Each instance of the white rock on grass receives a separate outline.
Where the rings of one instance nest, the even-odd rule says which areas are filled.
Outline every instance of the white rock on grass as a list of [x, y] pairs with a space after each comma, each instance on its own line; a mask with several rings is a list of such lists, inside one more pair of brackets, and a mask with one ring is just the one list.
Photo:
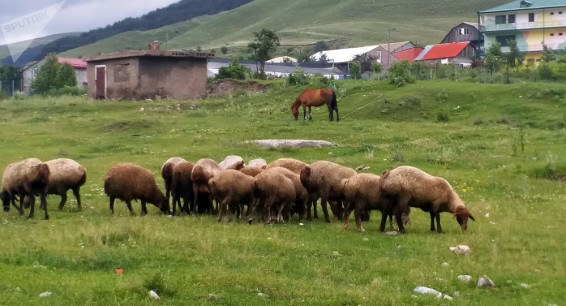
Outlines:
[[458, 275], [457, 278], [460, 281], [465, 283], [469, 283], [472, 279], [472, 276], [468, 275]]
[[256, 295], [259, 297], [266, 298], [270, 297], [266, 294], [261, 292], [260, 292]]
[[469, 246], [465, 245], [460, 245], [453, 247], [449, 247], [449, 250], [454, 252], [457, 254], [467, 255], [471, 253], [471, 250]]
[[39, 293], [39, 297], [43, 298], [48, 297], [52, 295], [52, 292], [47, 291], [45, 292], [44, 292], [40, 294]]
[[449, 263], [445, 262], [444, 262], [440, 265], [443, 267], [449, 267]]
[[149, 293], [150, 297], [154, 299], [159, 300], [160, 298], [158, 294], [153, 290], [150, 290]]
[[412, 291], [415, 293], [426, 295], [433, 295], [437, 297], [438, 298], [443, 298], [448, 300], [452, 300], [454, 299], [450, 296], [431, 288], [423, 286], [418, 286]]
[[484, 275], [478, 279], [477, 286], [479, 288], [490, 288], [495, 287], [495, 285], [493, 281], [486, 275]]
[[397, 231], [389, 231], [385, 233], [387, 236], [395, 236], [399, 234]]
[[519, 286], [526, 289], [529, 289], [531, 286], [525, 283], [520, 283]]

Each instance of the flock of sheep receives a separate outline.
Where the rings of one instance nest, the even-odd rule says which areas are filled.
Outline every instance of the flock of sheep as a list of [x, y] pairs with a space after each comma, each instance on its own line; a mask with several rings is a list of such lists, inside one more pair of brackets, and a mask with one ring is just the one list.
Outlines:
[[[268, 164], [261, 159], [251, 161], [246, 165], [241, 157], [229, 156], [220, 164], [211, 159], [201, 159], [193, 164], [180, 157], [169, 158], [162, 166], [161, 172], [165, 185], [165, 194], [158, 188], [153, 172], [133, 163], [117, 163], [107, 173], [104, 180], [104, 191], [108, 195], [110, 210], [114, 213], [115, 198], [124, 201], [133, 215], [131, 200], [140, 200], [142, 216], [147, 213], [146, 203], [153, 204], [164, 213], [191, 213], [216, 213], [220, 222], [230, 213], [240, 219], [246, 215], [250, 224], [258, 217], [268, 223], [289, 221], [293, 214], [298, 214], [300, 219], [305, 217], [310, 220], [314, 205], [314, 217], [318, 218], [316, 205], [319, 198], [326, 223], [330, 221], [328, 205], [336, 218], [343, 221], [347, 230], [350, 215], [353, 209], [358, 231], [364, 231], [361, 221], [369, 216], [369, 210], [379, 210], [382, 214], [380, 230], [384, 231], [388, 216], [391, 228], [394, 215], [399, 232], [404, 232], [404, 227], [409, 219], [410, 207], [416, 207], [430, 214], [430, 230], [441, 232], [440, 212], [449, 212], [453, 214], [463, 230], [467, 228], [467, 219], [474, 219], [460, 198], [445, 179], [431, 175], [415, 167], [403, 166], [383, 172], [382, 176], [366, 173], [358, 173], [351, 168], [327, 161], [317, 161], [310, 164], [291, 158], [278, 159]], [[12, 204], [22, 216], [24, 208], [30, 207], [29, 218], [33, 217], [35, 197], [39, 196], [46, 220], [48, 217], [46, 198], [48, 194], [61, 195], [60, 210], [64, 207], [69, 189], [73, 190], [80, 211], [81, 208], [80, 187], [86, 182], [86, 169], [74, 160], [64, 158], [43, 162], [36, 158], [30, 158], [7, 165], [3, 175], [1, 197], [5, 212], [9, 211]]]

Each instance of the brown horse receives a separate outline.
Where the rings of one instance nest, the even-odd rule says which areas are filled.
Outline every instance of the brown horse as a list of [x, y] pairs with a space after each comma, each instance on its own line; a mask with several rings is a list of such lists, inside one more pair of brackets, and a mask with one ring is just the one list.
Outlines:
[[295, 119], [297, 120], [299, 112], [299, 106], [302, 106], [303, 110], [303, 119], [306, 120], [306, 109], [308, 106], [309, 114], [309, 120], [312, 120], [312, 114], [311, 107], [313, 106], [318, 107], [324, 105], [328, 106], [329, 116], [329, 120], [333, 122], [333, 111], [336, 111], [336, 118], [339, 122], [339, 116], [337, 104], [336, 95], [332, 89], [328, 88], [323, 88], [321, 89], [305, 89], [297, 98], [291, 107], [292, 112]]

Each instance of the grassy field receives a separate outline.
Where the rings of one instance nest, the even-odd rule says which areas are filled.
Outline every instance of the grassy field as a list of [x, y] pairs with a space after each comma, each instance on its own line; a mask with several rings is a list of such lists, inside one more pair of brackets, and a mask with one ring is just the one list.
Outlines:
[[[264, 94], [238, 92], [225, 97], [194, 101], [159, 100], [150, 102], [114, 101], [94, 101], [84, 98], [40, 98], [0, 101], [0, 167], [29, 156], [45, 160], [67, 156], [87, 166], [88, 180], [82, 190], [84, 211], [76, 212], [76, 201], [70, 200], [63, 211], [56, 210], [59, 197], [49, 197], [50, 221], [42, 220], [40, 212], [31, 221], [13, 211], [0, 213], [0, 263], [2, 304], [9, 305], [119, 305], [161, 304], [172, 305], [411, 305], [444, 304], [467, 305], [537, 305], [560, 304], [566, 300], [566, 282], [563, 215], [566, 192], [564, 178], [566, 174], [566, 84], [534, 84], [492, 85], [449, 82], [421, 82], [398, 89], [379, 81], [346, 81], [337, 83], [341, 122], [328, 122], [325, 108], [313, 109], [313, 121], [293, 120], [288, 107], [302, 88], [279, 86]], [[464, 234], [450, 214], [442, 214], [443, 234], [430, 233], [428, 214], [414, 210], [408, 234], [390, 237], [378, 232], [379, 213], [374, 212], [365, 232], [345, 231], [339, 221], [326, 224], [320, 220], [271, 225], [240, 222], [218, 223], [213, 216], [166, 217], [151, 205], [147, 217], [130, 217], [123, 202], [116, 203], [116, 216], [111, 216], [102, 187], [104, 173], [116, 162], [132, 161], [153, 170], [160, 185], [159, 168], [168, 157], [181, 156], [193, 162], [201, 158], [223, 159], [228, 154], [238, 154], [246, 159], [292, 157], [308, 162], [324, 159], [352, 167], [369, 166], [368, 172], [377, 173], [407, 163], [448, 179], [477, 219]], [[271, 150], [240, 144], [244, 141], [267, 138], [297, 138], [326, 140], [338, 143], [339, 147]], [[428, 286], [455, 297], [452, 302], [428, 296], [412, 296], [415, 286]], [[495, 289], [477, 289], [474, 283], [485, 273], [497, 284]], [[455, 255], [447, 248], [464, 243], [473, 249], [470, 256]], [[462, 284], [455, 278], [462, 273], [474, 276], [471, 284]], [[148, 290], [156, 290], [161, 297], [160, 303], [149, 299]], [[53, 292], [49, 297], [39, 298], [40, 292]], [[124, 273], [118, 276], [113, 269], [124, 268]], [[137, 213], [141, 205], [134, 204]]]
[[285, 1], [255, 0], [250, 3], [230, 11], [215, 15], [202, 17], [149, 31], [126, 32], [92, 44], [65, 52], [63, 56], [83, 56], [128, 49], [134, 50], [147, 48], [148, 42], [155, 40], [166, 42], [169, 49], [177, 48], [192, 49], [199, 47], [219, 50], [224, 45], [231, 51], [244, 49], [253, 37], [253, 32], [266, 28], [275, 30], [281, 40], [280, 53], [285, 53], [288, 48], [305, 49], [319, 41], [325, 41], [334, 46], [347, 47], [386, 43], [390, 36], [392, 41], [411, 41], [422, 45], [440, 42], [451, 28], [462, 22], [477, 22], [477, 11], [486, 9], [508, 2], [507, 0], [483, 0], [471, 2], [443, 0], [395, 0], [377, 1], [373, 0], [351, 1], [329, 0], [289, 0]]

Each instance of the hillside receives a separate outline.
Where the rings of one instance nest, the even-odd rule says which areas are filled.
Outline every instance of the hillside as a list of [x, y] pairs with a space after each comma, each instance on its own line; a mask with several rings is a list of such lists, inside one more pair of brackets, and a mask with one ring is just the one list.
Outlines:
[[351, 1], [329, 0], [291, 0], [285, 1], [255, 0], [250, 3], [229, 11], [212, 16], [201, 17], [150, 31], [139, 31], [123, 33], [90, 45], [66, 52], [65, 56], [77, 56], [128, 49], [145, 48], [148, 41], [156, 40], [167, 41], [168, 48], [178, 48], [193, 49], [199, 46], [205, 49], [217, 49], [225, 45], [230, 49], [245, 47], [252, 36], [252, 32], [264, 28], [275, 29], [281, 39], [282, 44], [281, 51], [290, 47], [305, 48], [319, 41], [325, 41], [334, 46], [356, 46], [388, 41], [390, 28], [391, 41], [409, 40], [419, 44], [435, 43], [441, 40], [450, 28], [463, 21], [475, 21], [477, 17], [476, 12], [509, 1], [505, 0], [456, 1], [446, 0], [426, 0], [417, 2], [409, 0], [391, 0], [379, 1], [369, 0]]
[[[82, 33], [79, 36], [70, 38], [65, 37], [51, 41], [39, 44], [26, 50], [15, 64], [20, 66], [30, 61], [41, 59], [48, 53], [59, 53], [85, 45], [94, 43], [100, 40], [128, 31], [145, 31], [158, 28], [203, 15], [213, 15], [226, 10], [230, 10], [253, 0], [181, 0], [177, 2], [166, 7], [157, 9], [137, 18], [127, 18], [102, 28], [94, 29], [90, 31]], [[6, 58], [0, 57], [3, 63], [12, 64], [11, 58]], [[173, 32], [170, 36], [175, 36]]]

